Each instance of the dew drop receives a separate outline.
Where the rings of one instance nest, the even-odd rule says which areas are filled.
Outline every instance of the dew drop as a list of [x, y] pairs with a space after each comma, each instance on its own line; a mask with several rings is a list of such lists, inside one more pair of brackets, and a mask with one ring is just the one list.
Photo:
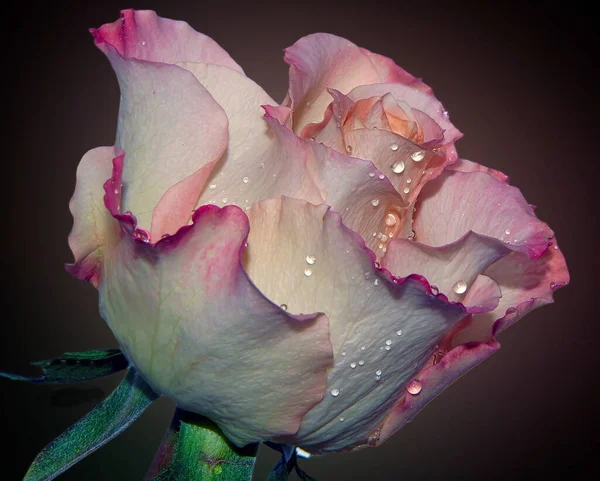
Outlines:
[[146, 41], [142, 41], [141, 44], [142, 46], [146, 46], [147, 42], [146, 44]]
[[507, 229], [504, 231], [505, 235], [510, 235], [510, 232], [512, 232], [508, 229]]
[[381, 376], [382, 375], [382, 371], [381, 370], [377, 370], [375, 374], [378, 376]]
[[222, 200], [223, 203], [226, 204], [228, 200], [227, 197], [224, 197]]
[[376, 446], [379, 444], [380, 434], [380, 430], [377, 430], [370, 434], [368, 438], [367, 443], [369, 446]]
[[211, 184], [209, 187], [210, 190], [215, 190], [217, 186], [215, 185], [217, 184]]
[[305, 259], [307, 264], [312, 265], [314, 265], [316, 262], [316, 257], [313, 255], [307, 255]]
[[458, 280], [453, 286], [453, 291], [457, 294], [464, 294], [466, 291], [468, 286], [466, 282], [463, 280]]
[[425, 156], [425, 152], [423, 151], [416, 151], [418, 152], [413, 152], [411, 155], [412, 160], [416, 162], [419, 162], [423, 160]]
[[407, 194], [410, 192], [410, 188], [409, 187], [405, 187], [403, 190], [404, 193]]
[[406, 183], [409, 184], [411, 184], [412, 180], [410, 177], [406, 179]]
[[383, 174], [379, 174], [378, 178], [381, 180], [384, 180], [385, 179], [385, 175]]
[[341, 422], [342, 422], [346, 419], [344, 417], [340, 417], [339, 420]]
[[341, 353], [342, 356], [346, 356], [346, 352], [344, 351], [342, 352]]
[[383, 348], [387, 351], [390, 351], [391, 350], [391, 346], [387, 345]]
[[363, 360], [359, 360], [358, 364], [359, 366], [363, 366], [365, 363], [365, 361]]
[[375, 177], [375, 173], [373, 172], [371, 172], [367, 175], [372, 178]]
[[379, 284], [379, 280], [377, 279], [375, 279], [373, 284], [375, 285], [373, 286], [378, 286]]
[[507, 309], [506, 312], [507, 315], [512, 314], [516, 312], [516, 309], [513, 307], [511, 307]]
[[310, 277], [312, 274], [312, 270], [309, 268], [307, 268], [304, 270], [304, 274], [306, 277]]
[[282, 309], [285, 311], [287, 311], [288, 307], [287, 304], [281, 304], [280, 307]]
[[360, 350], [363, 351], [365, 351], [366, 350], [366, 346], [361, 346]]
[[393, 340], [389, 339], [385, 341], [385, 343], [387, 346], [391, 346], [392, 345], [392, 341]]
[[411, 231], [408, 237], [409, 240], [413, 240], [414, 239], [416, 234], [414, 230], [411, 230]]
[[352, 153], [352, 149], [353, 150], [351, 145], [347, 145], [346, 148], [347, 153], [350, 154]]
[[397, 217], [393, 214], [390, 213], [386, 215], [385, 221], [385, 225], [391, 227], [395, 226], [397, 222]]
[[399, 160], [392, 165], [392, 171], [397, 174], [401, 174], [405, 169], [405, 165], [404, 161], [400, 160]]
[[114, 192], [115, 195], [118, 195], [119, 194], [119, 190], [117, 189], [115, 189]]
[[333, 389], [332, 388], [330, 392], [333, 397], [336, 397], [340, 394], [340, 390], [336, 388]]
[[403, 333], [403, 331], [401, 330], [399, 330], [396, 332], [397, 336], [401, 336]]
[[247, 177], [243, 177], [243, 180], [242, 178], [243, 183], [247, 184], [249, 182], [249, 178], [246, 176]]
[[397, 143], [392, 143], [390, 147], [392, 151], [397, 151], [399, 147]]
[[413, 395], [417, 395], [421, 392], [422, 388], [422, 383], [418, 379], [414, 379], [408, 384], [406, 389], [409, 393]]
[[555, 289], [556, 285], [556, 283], [554, 282], [550, 282], [549, 286], [550, 286], [551, 289]]
[[371, 201], [371, 204], [375, 207], [377, 207], [378, 206], [380, 201], [376, 198]]
[[432, 292], [434, 295], [438, 295], [439, 294], [439, 290], [437, 286], [433, 285], [430, 286]]
[[355, 369], [357, 365], [356, 362], [351, 362], [350, 365], [351, 369]]
[[265, 165], [264, 161], [263, 163], [262, 161], [259, 165], [261, 169], [264, 169]]

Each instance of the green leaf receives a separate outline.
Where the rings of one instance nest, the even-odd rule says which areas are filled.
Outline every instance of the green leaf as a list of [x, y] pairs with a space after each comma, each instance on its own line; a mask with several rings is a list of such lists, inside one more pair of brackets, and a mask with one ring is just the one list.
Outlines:
[[135, 370], [131, 369], [125, 378], [113, 393], [84, 417], [44, 448], [33, 462], [25, 476], [23, 481], [45, 481], [53, 479], [83, 458], [96, 450], [122, 432], [138, 418], [157, 396]]
[[94, 350], [83, 352], [68, 352], [59, 357], [48, 360], [32, 362], [31, 364], [42, 369], [42, 377], [28, 377], [15, 374], [0, 372], [0, 376], [14, 380], [38, 383], [48, 383], [52, 384], [80, 382], [103, 377], [122, 370], [128, 367], [128, 361], [119, 349], [109, 349], [107, 350]]
[[251, 481], [258, 445], [252, 444], [240, 449], [228, 441], [218, 427], [208, 419], [182, 410], [177, 408], [170, 429], [157, 453], [146, 479], [153, 481]]

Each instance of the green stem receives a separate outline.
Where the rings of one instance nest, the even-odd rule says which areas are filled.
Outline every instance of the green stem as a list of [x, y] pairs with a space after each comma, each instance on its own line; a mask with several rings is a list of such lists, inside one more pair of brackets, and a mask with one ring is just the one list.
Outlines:
[[258, 445], [252, 444], [240, 449], [228, 441], [218, 427], [208, 419], [182, 410], [176, 409], [169, 431], [165, 436], [148, 472], [145, 479], [159, 481], [251, 481]]

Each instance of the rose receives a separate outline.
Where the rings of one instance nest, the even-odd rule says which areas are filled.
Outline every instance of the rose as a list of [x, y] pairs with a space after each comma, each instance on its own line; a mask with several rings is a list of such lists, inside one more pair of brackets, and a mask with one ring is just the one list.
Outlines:
[[75, 259], [68, 271], [98, 287], [101, 312], [128, 358], [155, 391], [173, 398], [180, 407], [210, 417], [235, 444], [272, 440], [301, 446], [312, 452], [327, 452], [380, 442], [397, 430], [448, 384], [499, 348], [494, 335], [534, 308], [552, 301], [552, 290], [569, 282], [565, 262], [548, 226], [538, 220], [518, 190], [508, 185], [505, 175], [463, 160], [457, 162], [453, 144], [459, 135], [428, 88], [386, 58], [369, 53], [338, 37], [321, 34], [304, 37], [285, 53], [291, 65], [289, 98], [280, 107], [211, 39], [192, 30], [187, 24], [159, 18], [153, 12], [126, 10], [118, 21], [92, 30], [97, 46], [107, 55], [118, 77], [121, 99], [116, 146], [92, 149], [81, 159], [71, 209], [75, 222], [69, 240]]

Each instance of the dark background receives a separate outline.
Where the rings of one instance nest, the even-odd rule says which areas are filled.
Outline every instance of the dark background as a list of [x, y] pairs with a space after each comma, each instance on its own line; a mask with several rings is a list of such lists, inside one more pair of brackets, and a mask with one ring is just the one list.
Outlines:
[[[117, 346], [113, 336], [97, 312], [97, 291], [67, 274], [62, 265], [72, 259], [66, 240], [72, 221], [67, 205], [74, 189], [76, 164], [88, 149], [114, 142], [119, 94], [116, 79], [105, 57], [95, 48], [87, 29], [118, 18], [121, 7], [154, 8], [163, 17], [181, 19], [217, 40], [246, 71], [278, 101], [287, 90], [287, 69], [281, 50], [309, 32], [323, 31], [341, 35], [363, 47], [388, 56], [432, 86], [465, 136], [458, 144], [459, 155], [505, 171], [556, 233], [570, 267], [572, 284], [556, 293], [556, 304], [534, 312], [500, 336], [503, 349], [449, 388], [392, 439], [375, 449], [310, 459], [302, 466], [320, 481], [349, 480], [521, 480], [535, 475], [544, 480], [588, 479], [598, 472], [598, 326], [596, 273], [600, 267], [597, 243], [598, 147], [598, 34], [591, 10], [571, 1], [563, 8], [495, 2], [493, 8], [456, 6], [426, 1], [378, 3], [374, 1], [291, 5], [222, 1], [201, 2], [105, 0], [71, 6], [48, 2], [19, 2], [3, 12], [2, 57], [4, 141], [2, 198], [5, 249], [2, 257], [2, 334], [0, 370], [30, 372], [28, 361], [48, 358], [64, 352]], [[1, 451], [3, 480], [19, 480], [41, 448], [84, 414], [117, 385], [120, 375], [67, 390], [0, 380], [3, 437], [7, 443]], [[60, 480], [141, 480], [170, 419], [172, 404], [166, 398], [153, 405], [131, 429], [63, 475]], [[264, 480], [276, 456], [266, 448], [255, 478]]]

